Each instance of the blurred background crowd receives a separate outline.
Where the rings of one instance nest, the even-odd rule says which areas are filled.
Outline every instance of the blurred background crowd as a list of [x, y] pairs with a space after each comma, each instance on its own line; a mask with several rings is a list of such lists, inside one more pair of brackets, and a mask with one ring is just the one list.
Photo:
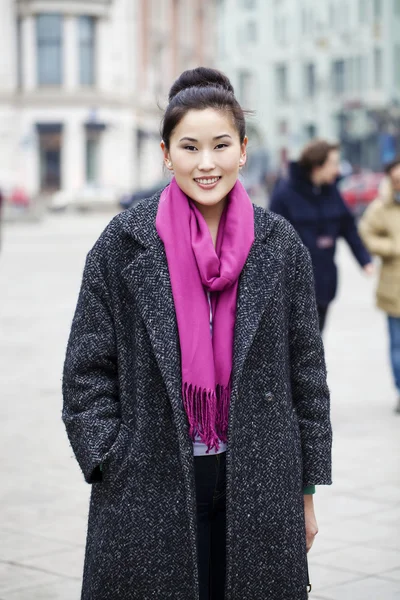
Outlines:
[[400, 0], [150, 0], [1, 0], [0, 37], [0, 186], [4, 206], [10, 215], [42, 209], [88, 208], [109, 203], [125, 207], [164, 183], [159, 142], [159, 125], [170, 84], [182, 70], [200, 65], [219, 67], [230, 77], [242, 107], [255, 112], [248, 118], [249, 160], [242, 177], [254, 200], [266, 206], [277, 177], [286, 172], [289, 161], [297, 158], [302, 147], [316, 136], [341, 142], [341, 190], [346, 201], [357, 215], [377, 194], [384, 164], [392, 160], [400, 149]]

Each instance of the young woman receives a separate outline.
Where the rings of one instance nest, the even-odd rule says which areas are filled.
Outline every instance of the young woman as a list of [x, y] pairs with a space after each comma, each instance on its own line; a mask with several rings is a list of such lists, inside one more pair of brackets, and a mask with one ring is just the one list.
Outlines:
[[162, 147], [165, 164], [174, 174], [171, 184], [161, 192], [112, 220], [88, 255], [65, 361], [63, 417], [73, 449], [86, 479], [92, 486], [82, 600], [205, 600], [301, 600], [307, 598], [307, 552], [317, 531], [311, 486], [331, 483], [331, 434], [328, 391], [309, 254], [287, 221], [253, 206], [238, 179], [239, 170], [246, 160], [245, 118], [228, 79], [216, 70], [200, 68], [184, 72], [172, 87], [162, 126]]

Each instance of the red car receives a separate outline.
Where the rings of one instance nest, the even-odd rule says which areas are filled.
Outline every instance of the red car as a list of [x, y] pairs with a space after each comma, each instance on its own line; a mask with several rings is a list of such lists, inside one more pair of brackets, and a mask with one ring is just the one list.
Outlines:
[[339, 189], [345, 201], [354, 214], [358, 216], [362, 214], [365, 209], [378, 195], [380, 185], [384, 177], [384, 173], [366, 172], [347, 176], [339, 184]]

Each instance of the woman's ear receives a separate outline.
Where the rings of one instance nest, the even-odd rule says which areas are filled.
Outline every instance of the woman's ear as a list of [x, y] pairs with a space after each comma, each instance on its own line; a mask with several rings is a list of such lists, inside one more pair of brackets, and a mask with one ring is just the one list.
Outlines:
[[241, 154], [239, 162], [239, 166], [241, 167], [244, 166], [247, 160], [247, 146], [248, 140], [247, 135], [244, 139], [242, 144], [241, 145]]
[[160, 146], [162, 150], [164, 157], [164, 162], [167, 168], [171, 171], [173, 170], [173, 167], [172, 162], [170, 159], [169, 153], [168, 150], [165, 145], [164, 141], [161, 141]]

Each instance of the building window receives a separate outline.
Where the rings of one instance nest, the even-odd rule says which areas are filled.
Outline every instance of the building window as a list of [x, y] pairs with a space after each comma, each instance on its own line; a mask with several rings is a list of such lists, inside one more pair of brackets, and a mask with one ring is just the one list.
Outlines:
[[375, 48], [374, 51], [374, 85], [375, 89], [381, 89], [383, 80], [382, 75], [383, 75], [382, 70], [383, 66], [382, 61], [382, 50], [379, 48]]
[[359, 22], [362, 23], [367, 23], [368, 21], [368, 4], [369, 0], [359, 0]]
[[282, 120], [277, 123], [277, 131], [280, 136], [282, 136], [287, 135], [288, 131], [288, 125], [286, 120]]
[[37, 41], [37, 71], [39, 85], [62, 85], [62, 68], [63, 40], [62, 29], [63, 23], [62, 16], [57, 14], [39, 14], [36, 19]]
[[[227, 55], [226, 49], [226, 40], [227, 38], [226, 33], [227, 33], [224, 27], [220, 27], [219, 34], [217, 37], [216, 42], [217, 55], [223, 58]], [[226, 7], [224, 1], [217, 2], [217, 21], [222, 23], [226, 18]]]
[[359, 93], [366, 90], [368, 86], [368, 60], [366, 56], [357, 56], [352, 59], [349, 59], [349, 66], [348, 77], [349, 83], [348, 88], [355, 92]]
[[355, 78], [356, 74], [356, 61], [354, 57], [349, 57], [346, 62], [346, 91], [350, 92], [354, 92], [356, 88], [356, 82]]
[[350, 20], [349, 10], [348, 3], [345, 1], [340, 3], [337, 8], [338, 12], [338, 29], [341, 31], [345, 31], [349, 28]]
[[307, 20], [307, 24], [308, 32], [311, 36], [314, 35], [315, 31], [315, 22], [316, 16], [313, 10], [309, 10]]
[[344, 93], [345, 89], [345, 60], [337, 60], [332, 63], [332, 80], [333, 92], [338, 95]]
[[330, 27], [333, 29], [337, 28], [336, 27], [336, 9], [335, 5], [331, 2], [330, 1], [329, 8], [329, 19]]
[[22, 34], [22, 18], [18, 16], [16, 26], [16, 33], [17, 55], [17, 82], [18, 88], [22, 89], [23, 83], [23, 57]]
[[84, 86], [93, 86], [95, 83], [95, 20], [93, 17], [85, 16], [81, 16], [78, 18], [79, 28], [79, 72], [80, 84]]
[[52, 192], [61, 188], [61, 158], [62, 136], [62, 124], [56, 123], [36, 124], [39, 143], [40, 169], [40, 191], [45, 192]]
[[360, 86], [362, 91], [367, 89], [369, 86], [369, 59], [365, 56], [361, 58], [361, 69]]
[[307, 124], [309, 125], [305, 125], [304, 129], [305, 135], [307, 140], [311, 140], [317, 137], [317, 128], [315, 124]]
[[282, 101], [284, 102], [288, 100], [288, 69], [286, 65], [277, 65], [275, 73], [276, 73], [276, 87], [277, 97], [278, 101]]
[[249, 21], [247, 24], [246, 34], [247, 42], [250, 43], [256, 43], [257, 41], [257, 23], [254, 21]]
[[279, 16], [275, 16], [273, 29], [274, 31], [275, 42], [278, 43], [282, 42], [281, 41], [281, 28], [280, 23], [281, 25], [281, 19]]
[[307, 97], [311, 98], [315, 96], [316, 88], [316, 78], [315, 65], [311, 63], [306, 65], [305, 66], [305, 89]]
[[250, 9], [255, 9], [256, 7], [256, 0], [239, 0], [239, 5], [241, 8]]
[[276, 43], [281, 44], [287, 44], [287, 32], [288, 22], [286, 18], [277, 16], [275, 19], [274, 31], [275, 39]]
[[339, 2], [330, 2], [328, 9], [328, 14], [329, 24], [331, 29], [339, 31], [343, 31], [347, 29], [349, 25], [348, 3], [345, 1]]
[[88, 184], [95, 185], [99, 183], [99, 159], [101, 135], [105, 127], [103, 124], [94, 124], [90, 123], [86, 125], [85, 153], [86, 169], [86, 181]]
[[374, 19], [377, 20], [381, 20], [382, 16], [382, 1], [380, 0], [373, 0], [374, 14]]
[[365, 90], [367, 82], [366, 78], [367, 74], [367, 68], [368, 66], [366, 57], [359, 56], [354, 58], [354, 87], [355, 91], [360, 92]]
[[98, 163], [99, 145], [99, 141], [98, 136], [92, 136], [86, 138], [86, 179], [87, 183], [92, 184], [96, 184], [98, 180]]
[[246, 70], [240, 70], [238, 73], [238, 78], [239, 96], [241, 104], [248, 107], [251, 103], [253, 98], [253, 75], [250, 71]]
[[303, 8], [301, 14], [301, 27], [302, 33], [306, 35], [307, 33], [307, 12], [305, 8]]

